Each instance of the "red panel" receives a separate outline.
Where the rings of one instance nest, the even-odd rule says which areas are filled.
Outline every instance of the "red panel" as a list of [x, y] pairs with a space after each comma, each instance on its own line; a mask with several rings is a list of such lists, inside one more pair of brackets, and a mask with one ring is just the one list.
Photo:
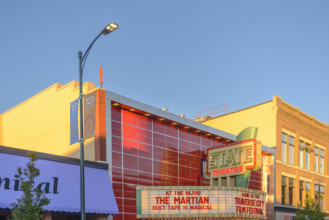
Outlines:
[[128, 155], [124, 154], [123, 159], [123, 167], [129, 169], [136, 169], [138, 166], [138, 157], [132, 156], [133, 155]]
[[123, 170], [124, 176], [131, 177], [136, 179], [140, 176], [139, 175], [138, 171], [134, 170], [123, 169], [125, 170]]
[[[113, 215], [113, 220], [123, 220], [123, 214], [121, 213], [117, 215]], [[120, 210], [120, 209], [119, 208], [119, 210]]]
[[136, 155], [138, 155], [138, 143], [134, 141], [124, 139], [122, 140], [123, 146], [123, 153], [131, 154]]
[[112, 120], [115, 120], [121, 122], [121, 110], [117, 108], [113, 107], [111, 109], [111, 116]]
[[150, 145], [139, 143], [138, 144], [138, 148], [139, 152], [138, 155], [142, 157], [146, 157], [151, 159], [152, 157], [152, 146]]
[[122, 189], [113, 189], [113, 190], [115, 197], [123, 197], [123, 193]]
[[167, 136], [165, 138], [165, 143], [167, 147], [169, 147], [174, 150], [178, 151], [178, 139]]
[[122, 150], [122, 141], [121, 143], [122, 139], [121, 138], [113, 137], [112, 138], [112, 151], [113, 151], [121, 152]]
[[191, 152], [198, 151], [201, 149], [201, 146], [197, 144], [191, 143], [190, 144], [190, 148]]
[[112, 135], [115, 136], [121, 137], [121, 124], [118, 122], [112, 121]]
[[212, 141], [210, 137], [204, 136], [202, 138], [202, 145], [208, 148], [212, 146], [212, 142], [211, 144]]
[[190, 151], [190, 143], [182, 140], [180, 140], [179, 143], [179, 152], [182, 153], [189, 153]]
[[124, 206], [136, 206], [136, 199], [126, 199], [125, 197], [124, 202]]
[[168, 177], [168, 180], [166, 184], [169, 186], [178, 186], [178, 178], [176, 177]]
[[173, 176], [174, 177], [178, 177], [178, 166], [177, 164], [173, 164], [167, 163], [166, 166], [167, 171], [167, 175]]
[[173, 137], [178, 138], [178, 128], [176, 126], [172, 125], [166, 125], [165, 128], [165, 134]]
[[190, 161], [189, 166], [196, 168], [201, 169], [201, 161], [199, 157], [191, 156], [190, 157]]
[[[136, 213], [136, 205], [134, 206], [129, 206], [125, 205], [124, 209], [126, 213], [130, 213]], [[134, 219], [136, 219], [136, 215], [134, 215]], [[126, 218], [126, 216], [127, 214], [125, 216], [125, 220]], [[131, 218], [133, 217], [129, 217], [127, 218]]]
[[139, 164], [138, 169], [139, 171], [152, 172], [152, 160], [144, 158], [139, 158]]
[[[138, 185], [139, 183], [139, 182], [138, 178], [128, 177], [130, 176], [124, 176], [124, 183], [133, 184]], [[126, 196], [126, 191], [125, 194]]]
[[122, 157], [121, 153], [113, 152], [112, 153], [112, 165], [117, 167], [121, 167], [122, 165]]
[[140, 116], [138, 118], [138, 127], [143, 128], [148, 130], [152, 130], [152, 119], [146, 117]]
[[166, 160], [171, 163], [178, 164], [178, 153], [177, 151], [167, 150], [166, 153]]
[[123, 184], [124, 191], [136, 191], [136, 186], [138, 185], [128, 184]]
[[113, 181], [112, 185], [113, 189], [120, 189], [118, 190], [122, 189], [120, 190], [124, 189], [122, 187], [122, 183], [115, 182]]
[[153, 131], [160, 133], [165, 134], [165, 124], [160, 121], [156, 120], [154, 120], [153, 123]]
[[190, 134], [187, 130], [183, 129], [179, 129], [179, 139], [185, 140], [186, 141], [190, 141]]
[[179, 166], [179, 178], [190, 179], [190, 169], [189, 167]]
[[122, 111], [122, 122], [126, 124], [137, 126], [137, 115], [135, 113], [123, 110]]
[[157, 146], [164, 147], [165, 147], [166, 143], [165, 142], [165, 136], [161, 134], [154, 133], [153, 136], [153, 144]]
[[112, 181], [121, 182], [122, 182], [122, 175], [114, 174], [112, 174]]
[[138, 129], [137, 132], [138, 130], [138, 140], [137, 138], [138, 142], [140, 142], [150, 144], [152, 144], [152, 132], [142, 129]]
[[190, 162], [190, 156], [185, 154], [180, 154], [179, 163], [181, 165], [185, 166], [189, 166]]
[[125, 199], [129, 198], [132, 199], [136, 199], [136, 191], [125, 191], [124, 194]]
[[152, 181], [152, 173], [139, 172], [139, 178], [144, 180], [147, 181]]
[[130, 125], [122, 124], [123, 135], [123, 139], [124, 138], [132, 140], [137, 140], [137, 130], [139, 130], [135, 127]]
[[165, 159], [163, 155], [164, 149], [156, 147], [153, 147], [153, 159], [158, 160], [160, 160]]
[[161, 161], [159, 161], [153, 160], [153, 172], [156, 174], [160, 174], [161, 172]]
[[225, 144], [221, 141], [223, 140], [217, 139], [213, 139], [212, 142], [212, 146], [221, 146]]
[[[150, 186], [152, 186], [152, 176], [150, 173], [151, 178], [145, 177], [147, 178], [144, 178], [140, 176], [139, 179], [139, 185]], [[142, 174], [140, 173], [140, 175], [144, 175]]]
[[136, 220], [136, 214], [124, 214], [124, 220]]
[[190, 137], [190, 141], [196, 144], [200, 145], [201, 143], [201, 135], [199, 134], [191, 134]]

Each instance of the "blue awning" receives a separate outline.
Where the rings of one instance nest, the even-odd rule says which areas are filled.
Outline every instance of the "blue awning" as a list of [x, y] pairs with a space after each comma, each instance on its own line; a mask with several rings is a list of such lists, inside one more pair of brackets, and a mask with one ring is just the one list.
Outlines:
[[[36, 167], [40, 169], [40, 176], [36, 178], [36, 183], [46, 194], [46, 195], [51, 201], [49, 205], [43, 208], [48, 211], [65, 212], [80, 212], [80, 166], [76, 164], [55, 161], [43, 159], [38, 159], [36, 162]], [[89, 167], [85, 166], [85, 206], [86, 213], [90, 213], [107, 214], [111, 215], [118, 214], [118, 209], [113, 192], [111, 183], [109, 177], [108, 170], [103, 168]], [[23, 194], [18, 188], [19, 179], [15, 177], [18, 166], [25, 168], [28, 161], [28, 157], [6, 153], [0, 153], [0, 209], [11, 209], [11, 203], [15, 202]]]

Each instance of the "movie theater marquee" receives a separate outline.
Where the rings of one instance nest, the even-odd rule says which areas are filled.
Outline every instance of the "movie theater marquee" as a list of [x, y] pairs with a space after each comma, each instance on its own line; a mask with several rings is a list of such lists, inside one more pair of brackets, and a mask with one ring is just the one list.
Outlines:
[[216, 217], [238, 217], [262, 219], [266, 219], [266, 193], [259, 191], [241, 188], [230, 187], [188, 186], [179, 186], [167, 187], [163, 186], [159, 187], [143, 186], [137, 186], [137, 218], [184, 218], [203, 217], [207, 218]]

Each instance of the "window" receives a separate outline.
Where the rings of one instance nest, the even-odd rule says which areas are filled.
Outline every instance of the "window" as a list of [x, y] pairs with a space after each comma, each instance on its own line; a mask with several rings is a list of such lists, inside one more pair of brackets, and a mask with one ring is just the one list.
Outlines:
[[[300, 147], [299, 152], [299, 166], [300, 168], [304, 168], [305, 165], [305, 167], [305, 169], [310, 170], [310, 160], [311, 148], [309, 143], [302, 141], [300, 141], [299, 144]], [[304, 163], [304, 153], [305, 155], [305, 164]]]
[[227, 177], [221, 177], [221, 186], [227, 186]]
[[282, 133], [282, 146], [281, 148], [282, 154], [281, 158], [282, 156], [282, 162], [286, 163], [287, 161], [287, 154], [286, 156], [287, 150], [287, 144], [286, 140], [287, 136], [285, 133]]
[[299, 144], [299, 166], [300, 168], [304, 168], [304, 152], [307, 150], [305, 145], [303, 141], [300, 141]]
[[293, 186], [294, 180], [295, 179], [289, 178], [289, 201], [288, 205], [291, 206], [293, 205], [293, 192], [294, 184]]
[[281, 161], [285, 163], [287, 163], [291, 165], [294, 165], [294, 148], [295, 142], [294, 144], [295, 138], [292, 136], [290, 136], [284, 133], [281, 133], [282, 142], [281, 147]]
[[310, 151], [306, 150], [305, 155], [305, 169], [310, 170]]
[[319, 161], [319, 150], [316, 146], [315, 148], [315, 153], [314, 154], [315, 158], [314, 162], [315, 160], [314, 165], [314, 170], [315, 172], [319, 172], [318, 167], [319, 163], [318, 159]]
[[317, 204], [318, 202], [321, 212], [323, 209], [323, 204], [324, 190], [322, 185], [320, 185], [316, 184], [315, 187], [315, 200]]
[[282, 195], [281, 202], [282, 204], [286, 204], [286, 177], [284, 176], [282, 176], [282, 188], [281, 192], [282, 190]]
[[294, 137], [289, 136], [289, 163], [290, 165], [294, 165]]
[[230, 176], [229, 179], [229, 186], [231, 187], [235, 187], [236, 185], [236, 176]]
[[324, 174], [324, 150], [320, 149], [320, 173], [323, 174]]
[[299, 198], [300, 206], [303, 207], [303, 198], [304, 186], [304, 182], [303, 181], [299, 181]]
[[306, 193], [306, 197], [307, 199], [309, 195], [308, 195], [310, 192], [310, 183], [308, 182], [305, 183]]

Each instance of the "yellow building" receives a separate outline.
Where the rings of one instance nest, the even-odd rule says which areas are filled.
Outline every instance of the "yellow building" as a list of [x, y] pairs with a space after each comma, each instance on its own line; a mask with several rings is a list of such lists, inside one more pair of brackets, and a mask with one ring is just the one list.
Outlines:
[[[70, 146], [70, 102], [74, 101], [79, 96], [79, 84], [76, 80], [64, 85], [57, 83], [28, 99], [16, 106], [0, 115], [0, 145], [46, 153], [57, 155], [74, 157], [79, 158], [79, 143]], [[86, 150], [85, 156], [87, 160], [96, 161], [95, 156], [94, 145], [95, 147], [94, 138], [91, 138], [85, 142]], [[95, 88], [94, 84], [88, 82], [83, 85], [84, 94], [86, 94], [103, 89]]]
[[237, 135], [243, 128], [252, 126], [259, 128], [258, 133], [258, 138], [264, 145], [275, 148], [277, 153], [276, 160], [276, 184], [275, 203], [276, 219], [283, 219], [294, 215], [299, 204], [304, 205], [306, 196], [306, 191], [310, 191], [312, 195], [319, 204], [321, 209], [329, 215], [329, 193], [328, 188], [329, 184], [327, 148], [329, 144], [329, 125], [321, 122], [314, 117], [303, 112], [299, 109], [285, 102], [279, 96], [274, 96], [271, 101], [217, 117], [208, 119], [202, 123], [209, 126]]

